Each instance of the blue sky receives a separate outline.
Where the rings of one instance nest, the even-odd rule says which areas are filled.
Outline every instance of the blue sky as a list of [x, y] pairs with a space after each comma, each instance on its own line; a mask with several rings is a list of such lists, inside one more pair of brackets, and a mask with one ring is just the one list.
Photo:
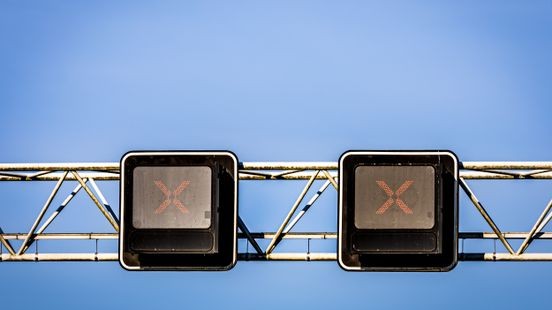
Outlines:
[[[551, 142], [552, 3], [548, 1], [468, 1], [460, 3], [437, 1], [346, 2], [304, 1], [243, 2], [181, 1], [147, 2], [21, 1], [0, 1], [0, 162], [51, 162], [118, 161], [125, 151], [140, 149], [232, 149], [242, 161], [335, 161], [347, 149], [451, 149], [463, 160], [550, 160]], [[334, 263], [240, 262], [232, 271], [223, 273], [128, 273], [116, 263], [0, 263], [0, 305], [25, 307], [60, 306], [94, 309], [125, 306], [183, 308], [208, 308], [228, 306], [278, 308], [301, 305], [325, 308], [360, 305], [387, 308], [445, 305], [449, 308], [494, 306], [510, 308], [528, 303], [533, 306], [544, 304], [552, 268], [550, 263], [461, 263], [451, 273], [345, 273]], [[520, 182], [472, 182], [474, 189], [504, 230], [528, 230], [550, 197], [550, 184], [545, 181]], [[303, 183], [241, 183], [240, 212], [252, 230], [276, 230]], [[27, 230], [53, 184], [9, 184], [0, 184], [0, 226], [11, 233]], [[83, 195], [51, 231], [109, 229]], [[329, 191], [296, 230], [335, 230], [336, 194]], [[460, 211], [461, 230], [488, 230], [463, 196]], [[117, 206], [117, 185], [106, 183], [106, 196]]]

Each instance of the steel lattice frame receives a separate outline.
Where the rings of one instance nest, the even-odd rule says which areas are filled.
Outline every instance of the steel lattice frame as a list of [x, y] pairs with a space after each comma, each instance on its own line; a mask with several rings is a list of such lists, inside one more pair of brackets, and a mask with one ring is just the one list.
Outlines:
[[[114, 240], [118, 239], [119, 220], [96, 183], [100, 180], [119, 181], [119, 163], [64, 163], [62, 164], [0, 164], [0, 181], [57, 181], [54, 187], [28, 232], [24, 233], [6, 233], [0, 228], [0, 261], [117, 261], [117, 253], [98, 253], [97, 246], [95, 253], [42, 253], [37, 250], [33, 253], [29, 253], [30, 246], [38, 240], [93, 240], [97, 241], [109, 239]], [[311, 252], [309, 246], [306, 252], [296, 253], [286, 253], [274, 252], [283, 239], [302, 239], [308, 242], [314, 239], [337, 239], [336, 232], [291, 232], [292, 229], [326, 189], [330, 186], [337, 190], [337, 162], [245, 162], [240, 164], [240, 181], [299, 180], [308, 180], [286, 216], [275, 232], [250, 232], [242, 219], [238, 216], [239, 238], [247, 240], [247, 250], [238, 253], [238, 259], [244, 260], [326, 261], [336, 259], [336, 253]], [[495, 180], [552, 179], [552, 162], [463, 162], [461, 166], [459, 184], [493, 232], [460, 232], [459, 238], [463, 240], [472, 239], [485, 239], [498, 240], [505, 248], [501, 251], [479, 253], [459, 252], [459, 259], [473, 261], [552, 261], [552, 252], [542, 253], [525, 253], [534, 239], [548, 240], [552, 239], [552, 232], [543, 232], [543, 229], [552, 218], [552, 199], [546, 206], [529, 232], [502, 232], [468, 185], [466, 180]], [[113, 228], [113, 232], [85, 233], [43, 233], [82, 188], [90, 199]], [[76, 181], [76, 187], [47, 219], [43, 220], [62, 184], [69, 181]], [[304, 199], [315, 180], [326, 180], [323, 184], [307, 203], [303, 204]], [[512, 247], [510, 241], [516, 239], [524, 240], [517, 250]], [[263, 250], [257, 242], [262, 239], [270, 240], [268, 247]], [[14, 248], [12, 240], [23, 240], [19, 248]], [[301, 211], [295, 212], [302, 205]]]

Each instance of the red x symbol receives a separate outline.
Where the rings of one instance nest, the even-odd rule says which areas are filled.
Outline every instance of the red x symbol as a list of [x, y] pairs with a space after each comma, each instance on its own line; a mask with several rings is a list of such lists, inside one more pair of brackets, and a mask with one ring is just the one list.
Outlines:
[[[178, 187], [173, 191], [171, 192], [164, 183], [160, 180], [155, 180], [154, 182], [158, 189], [165, 195], [165, 199], [160, 205], [154, 212], [156, 214], [160, 214], [164, 212], [166, 208], [172, 204], [176, 207], [183, 213], [189, 213], [189, 211], [182, 203], [177, 197], [190, 183], [190, 181], [182, 181]], [[172, 200], [171, 198], [172, 195]]]
[[[384, 213], [395, 203], [404, 213], [408, 214], [412, 214], [413, 212], [399, 196], [405, 192], [413, 183], [414, 181], [410, 180], [406, 180], [394, 193], [385, 181], [375, 181], [378, 185], [389, 197], [385, 203], [376, 211], [376, 214], [380, 215]], [[392, 197], [395, 196], [395, 198]]]

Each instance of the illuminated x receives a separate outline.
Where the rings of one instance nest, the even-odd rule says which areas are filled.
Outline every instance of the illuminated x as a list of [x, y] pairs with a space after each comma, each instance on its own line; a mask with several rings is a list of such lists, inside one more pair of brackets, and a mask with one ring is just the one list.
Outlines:
[[160, 180], [153, 181], [158, 189], [165, 195], [165, 199], [160, 205], [154, 212], [155, 214], [159, 214], [163, 213], [166, 209], [168, 207], [172, 204], [176, 207], [183, 213], [189, 213], [189, 211], [182, 203], [177, 197], [190, 183], [190, 181], [182, 181], [178, 187], [173, 191], [171, 192], [164, 183]]
[[395, 203], [404, 213], [408, 214], [412, 214], [413, 212], [399, 196], [405, 192], [413, 183], [414, 181], [410, 180], [406, 180], [394, 193], [385, 181], [375, 181], [378, 185], [389, 197], [385, 203], [375, 212], [380, 215], [384, 213]]

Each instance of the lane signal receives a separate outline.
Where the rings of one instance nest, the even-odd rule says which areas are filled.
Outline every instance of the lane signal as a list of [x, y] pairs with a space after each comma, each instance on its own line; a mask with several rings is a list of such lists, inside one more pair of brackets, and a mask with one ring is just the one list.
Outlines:
[[239, 163], [237, 157], [229, 151], [136, 151], [125, 154], [121, 160], [120, 205], [121, 222], [119, 240], [119, 262], [125, 270], [227, 270], [232, 268], [237, 260], [238, 169]]
[[458, 161], [454, 153], [447, 151], [348, 151], [341, 156], [339, 163], [338, 262], [343, 269], [349, 271], [448, 271], [455, 267], [457, 262], [458, 228]]

